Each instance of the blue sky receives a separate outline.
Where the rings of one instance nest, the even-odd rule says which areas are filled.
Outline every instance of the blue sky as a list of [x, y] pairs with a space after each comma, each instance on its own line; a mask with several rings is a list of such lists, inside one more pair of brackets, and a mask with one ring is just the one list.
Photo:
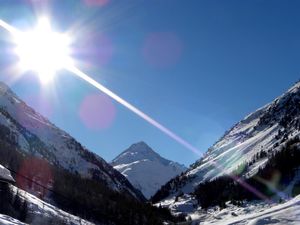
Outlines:
[[[185, 1], [173, 0], [131, 1], [105, 1], [87, 0], [49, 1], [48, 5], [37, 4], [40, 1], [15, 1], [1, 0], [0, 17], [20, 28], [32, 26], [35, 20], [35, 16], [43, 11], [49, 14], [56, 29], [63, 31], [71, 28], [77, 41], [74, 45], [75, 55], [80, 62], [78, 66], [90, 74], [97, 80], [160, 122], [204, 152], [229, 128], [249, 113], [269, 102], [282, 93], [299, 79], [300, 65], [300, 1], [254, 0], [250, 1], [230, 0]], [[164, 157], [189, 165], [199, 157], [183, 147], [117, 103], [109, 101], [95, 89], [72, 75], [62, 71], [56, 77], [54, 82], [46, 87], [40, 85], [38, 78], [33, 74], [24, 74], [18, 81], [11, 83], [7, 74], [7, 69], [15, 60], [2, 49], [7, 49], [7, 44], [4, 40], [5, 33], [0, 31], [1, 42], [0, 65], [1, 75], [0, 79], [9, 83], [15, 92], [37, 110], [44, 114], [59, 127], [65, 130], [90, 149], [109, 161], [133, 143], [143, 140]], [[91, 100], [104, 99], [104, 105], [112, 110], [90, 114], [82, 108]], [[99, 121], [99, 126], [90, 123], [89, 118], [104, 116], [113, 112], [113, 116]], [[102, 111], [100, 107], [90, 108]]]

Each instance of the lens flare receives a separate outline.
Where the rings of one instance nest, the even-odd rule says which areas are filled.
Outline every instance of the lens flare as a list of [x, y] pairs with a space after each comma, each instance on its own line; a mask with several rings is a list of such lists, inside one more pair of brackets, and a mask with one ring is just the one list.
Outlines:
[[13, 35], [15, 35], [21, 32], [19, 31], [15, 28], [4, 21], [0, 19], [0, 26], [7, 30], [7, 31]]
[[103, 6], [107, 5], [110, 1], [111, 0], [84, 0], [85, 3], [89, 6]]
[[68, 69], [68, 70], [87, 82], [96, 88], [112, 98], [119, 103], [124, 106], [137, 115], [170, 137], [182, 145], [196, 154], [200, 156], [201, 152], [195, 147], [173, 132], [149, 116], [116, 94], [83, 72], [74, 66], [66, 68]]
[[67, 65], [71, 64], [70, 51], [70, 39], [67, 35], [58, 33], [52, 31], [49, 20], [45, 18], [41, 18], [38, 22], [37, 27], [32, 31], [27, 32], [23, 32], [19, 34], [14, 36], [15, 42], [17, 46], [15, 50], [20, 60], [20, 65], [23, 70], [32, 70], [38, 73], [41, 81], [45, 83], [52, 79], [58, 70], [63, 69]]
[[[63, 62], [56, 62], [57, 59], [53, 59], [55, 63], [51, 62], [42, 62], [44, 63], [43, 67], [48, 67], [49, 71], [54, 72], [59, 69], [65, 69], [82, 79], [110, 97], [146, 121], [183, 146], [197, 155], [200, 156], [203, 154], [197, 148], [157, 121], [152, 118], [148, 115], [119, 96], [104, 86], [76, 67], [70, 62], [72, 61], [68, 56], [65, 58], [66, 55], [62, 54], [62, 58], [58, 57]], [[259, 191], [247, 183], [241, 178], [234, 175], [230, 175], [231, 178], [237, 182], [246, 189], [259, 197], [264, 200], [269, 201], [268, 197], [263, 194]], [[25, 35], [24, 34], [2, 20], [0, 20], [0, 26], [5, 29], [15, 37], [21, 34]], [[39, 42], [41, 37], [45, 37], [46, 40], [50, 41], [48, 37], [42, 36], [49, 31], [51, 30], [45, 21], [40, 21], [40, 27], [36, 30], [43, 31], [48, 31], [46, 32], [41, 32], [43, 35], [36, 39], [35, 36], [31, 36], [36, 40]], [[49, 55], [45, 54], [39, 50], [36, 51], [40, 54], [43, 54], [44, 59], [48, 59], [56, 56], [55, 53], [62, 51], [64, 54], [66, 49], [64, 50], [59, 50], [55, 51], [46, 47], [46, 50], [49, 51]], [[214, 163], [214, 168], [224, 172], [225, 170], [220, 164]], [[32, 55], [26, 50], [24, 55], [29, 54], [36, 60], [41, 60], [37, 58], [37, 52]], [[43, 72], [45, 71], [38, 66], [36, 68], [38, 72]], [[55, 33], [50, 33], [55, 40], [57, 34]], [[59, 44], [54, 46], [55, 50], [57, 46], [66, 47]], [[30, 65], [34, 66], [32, 61], [30, 59]], [[44, 48], [43, 44], [39, 46]], [[31, 43], [31, 39], [27, 41]], [[46, 44], [49, 42], [44, 42], [42, 43]], [[60, 37], [58, 41], [61, 41]]]
[[62, 69], [66, 66], [72, 64], [72, 60], [70, 56], [71, 51], [69, 47], [71, 43], [70, 38], [65, 34], [57, 33], [52, 31], [50, 23], [47, 18], [42, 17], [38, 20], [38, 24], [33, 30], [25, 32], [21, 32], [1, 20], [0, 25], [10, 32], [13, 37], [13, 41], [16, 45], [15, 52], [19, 59], [19, 66], [23, 71], [27, 71], [31, 70], [37, 73], [42, 83], [46, 83], [52, 79], [58, 70]]
[[41, 158], [33, 157], [25, 160], [22, 164], [17, 174], [16, 180], [18, 187], [20, 187], [30, 193], [32, 193], [38, 196], [42, 199], [48, 194], [48, 192], [47, 188], [52, 188], [53, 180], [53, 174], [48, 162]]
[[177, 36], [177, 35], [171, 32], [158, 32], [156, 33], [152, 33], [146, 37], [145, 43], [143, 49], [142, 48], [143, 55], [146, 61], [146, 62], [155, 67], [160, 68], [165, 68], [175, 64], [177, 62], [178, 62], [183, 50], [183, 46], [181, 41]]
[[93, 130], [97, 130], [109, 128], [112, 124], [114, 120], [116, 112], [116, 110], [111, 98], [103, 94], [99, 95], [93, 94], [85, 97], [82, 102], [80, 106], [79, 112], [79, 116], [82, 121], [86, 127]]
[[[268, 197], [258, 190], [249, 184], [240, 177], [234, 174], [228, 173], [225, 174], [230, 177], [230, 178], [236, 182], [244, 188], [250, 192], [251, 192], [258, 197], [263, 200], [269, 203], [271, 203], [271, 201]], [[219, 171], [221, 172], [226, 171], [225, 168], [215, 162], [213, 163], [214, 169], [220, 170]]]

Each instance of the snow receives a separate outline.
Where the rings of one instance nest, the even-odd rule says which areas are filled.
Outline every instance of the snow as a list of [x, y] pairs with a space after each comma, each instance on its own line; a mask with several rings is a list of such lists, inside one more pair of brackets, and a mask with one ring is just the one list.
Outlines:
[[35, 224], [38, 224], [45, 223], [45, 221], [55, 218], [60, 220], [64, 222], [64, 224], [69, 225], [93, 225], [94, 223], [81, 219], [81, 218], [68, 213], [50, 204], [45, 202], [31, 194], [14, 186], [11, 186], [11, 187], [15, 194], [18, 193], [21, 199], [27, 201], [30, 214], [33, 215]]
[[[206, 211], [201, 208], [191, 194], [196, 186], [200, 183], [207, 180], [211, 180], [223, 175], [236, 171], [239, 166], [252, 162], [240, 176], [251, 177], [257, 173], [258, 169], [264, 166], [273, 152], [279, 151], [286, 141], [300, 134], [299, 129], [296, 125], [283, 127], [280, 123], [281, 118], [291, 118], [284, 116], [298, 107], [300, 95], [300, 81], [285, 93], [277, 98], [272, 102], [268, 104], [247, 116], [243, 120], [236, 124], [228, 131], [204, 154], [202, 158], [190, 167], [182, 176], [184, 182], [174, 185], [170, 185], [169, 196], [155, 205], [169, 208], [173, 214], [184, 214], [191, 218], [194, 224], [265, 224], [300, 224], [300, 196], [291, 199], [293, 187], [300, 181], [300, 168], [296, 171], [296, 175], [286, 188], [275, 196], [272, 204], [260, 201], [244, 203], [243, 207], [238, 207], [228, 203], [226, 209], [221, 209], [217, 207], [211, 208]], [[266, 157], [262, 158], [254, 157], [261, 151], [266, 152]], [[298, 114], [292, 114], [295, 122], [299, 120], [300, 116], [297, 110], [295, 110]], [[279, 130], [285, 134], [287, 138], [278, 137]], [[279, 199], [284, 199], [285, 203], [279, 205]], [[184, 193], [184, 195], [176, 198], [179, 193]]]
[[174, 197], [156, 204], [156, 206], [168, 207], [174, 215], [184, 213], [186, 217], [191, 219], [193, 225], [206, 225], [210, 224], [215, 225], [251, 225], [274, 224], [296, 225], [300, 224], [300, 195], [285, 202], [280, 204], [275, 201], [272, 203], [268, 203], [261, 201], [244, 202], [242, 206], [239, 207], [226, 202], [226, 208], [222, 209], [218, 207], [212, 207], [206, 210], [204, 210], [197, 206], [197, 201], [190, 196], [186, 194], [177, 200], [176, 202]]
[[199, 224], [204, 225], [208, 224], [221, 225], [231, 224], [242, 225], [247, 225], [278, 224], [296, 224], [300, 224], [300, 196], [298, 196], [284, 203], [280, 204], [268, 204], [261, 202], [256, 202], [248, 203], [243, 207], [239, 207], [230, 205], [226, 208], [221, 210], [217, 208], [212, 209], [212, 208], [207, 211], [208, 212], [199, 210], [191, 214], [191, 217], [195, 224]]
[[[226, 143], [217, 143], [218, 147], [214, 148], [210, 153], [211, 159], [208, 160], [203, 164], [195, 169], [192, 170], [187, 173], [189, 175], [194, 175], [202, 172], [203, 171], [208, 171], [201, 176], [201, 180], [213, 179], [214, 178], [231, 172], [248, 159], [252, 159], [257, 152], [261, 150], [261, 146], [272, 146], [273, 144], [274, 135], [278, 129], [276, 125], [263, 131], [258, 134], [243, 141], [235, 137]], [[214, 165], [220, 165], [224, 168], [221, 171], [214, 169], [213, 170]], [[212, 169], [207, 169], [211, 167]], [[259, 167], [260, 165], [256, 165]]]
[[6, 168], [1, 165], [0, 166], [0, 179], [11, 182], [15, 182], [15, 181], [11, 175], [10, 171], [6, 169]]
[[[300, 93], [300, 83], [297, 83], [285, 93], [268, 104], [247, 116], [243, 120], [236, 124], [206, 152], [202, 158], [188, 169], [183, 176], [188, 180], [186, 183], [181, 183], [179, 188], [170, 190], [170, 194], [167, 200], [175, 196], [180, 192], [188, 194], [194, 191], [194, 188], [200, 183], [207, 180], [211, 180], [223, 175], [229, 174], [236, 170], [241, 165], [246, 164], [254, 159], [255, 156], [262, 150], [267, 151], [271, 150], [276, 151], [280, 149], [280, 145], [274, 149], [274, 145], [279, 141], [275, 138], [281, 128], [278, 123], [280, 119], [285, 113], [285, 104], [290, 97], [297, 98], [293, 93]], [[248, 170], [243, 175], [247, 177], [253, 176], [268, 160], [268, 158], [263, 158], [258, 160], [246, 169]], [[270, 115], [272, 122], [267, 123], [267, 125], [261, 123], [261, 118], [266, 115]], [[289, 130], [290, 134], [289, 139], [293, 136], [299, 135], [299, 131], [290, 126]], [[269, 114], [271, 110], [275, 108], [278, 110], [272, 113], [274, 114]]]
[[3, 225], [25, 225], [25, 223], [23, 223], [13, 218], [6, 215], [0, 214], [0, 224]]
[[[85, 148], [66, 132], [58, 128], [47, 119], [27, 105], [21, 100], [10, 90], [8, 86], [0, 82], [0, 124], [8, 128], [11, 133], [10, 138], [17, 142], [19, 149], [30, 154], [44, 158], [52, 164], [58, 165], [72, 172], [78, 172], [81, 176], [90, 178], [93, 176], [92, 171], [95, 171], [99, 173], [99, 177], [103, 178], [108, 187], [116, 191], [126, 191], [138, 198], [139, 194], [132, 187], [127, 180], [116, 171], [105, 161], [100, 157]], [[31, 148], [28, 136], [32, 137], [34, 135], [46, 146], [40, 151]]]
[[[41, 200], [33, 195], [32, 195], [10, 184], [10, 187], [16, 195], [16, 192], [22, 199], [27, 201], [29, 210], [36, 218], [36, 220], [40, 219], [42, 223], [46, 219], [57, 218], [65, 222], [65, 224], [76, 225], [74, 224], [87, 225], [92, 225], [93, 223], [84, 220], [76, 216], [70, 214], [62, 210], [61, 210], [54, 206]], [[10, 224], [8, 225], [16, 224], [14, 225], [20, 224], [24, 224], [8, 216], [0, 214], [0, 224]], [[0, 164], [0, 178], [6, 180], [10, 180], [8, 181], [15, 182], [9, 171]]]
[[155, 204], [156, 208], [160, 206], [164, 208], [169, 208], [171, 212], [175, 215], [180, 215], [178, 214], [184, 213], [189, 215], [195, 212], [195, 208], [197, 204], [197, 200], [195, 200], [192, 196], [188, 194], [184, 194], [184, 195], [180, 197], [176, 200], [176, 197], [169, 198], [161, 202]]
[[185, 171], [185, 167], [179, 164], [166, 159], [162, 157], [151, 149], [146, 143], [142, 142], [130, 146], [131, 147], [123, 152], [111, 162], [115, 169], [122, 173], [131, 183], [134, 187], [141, 191], [145, 197], [149, 199], [160, 187], [172, 178], [184, 171]]

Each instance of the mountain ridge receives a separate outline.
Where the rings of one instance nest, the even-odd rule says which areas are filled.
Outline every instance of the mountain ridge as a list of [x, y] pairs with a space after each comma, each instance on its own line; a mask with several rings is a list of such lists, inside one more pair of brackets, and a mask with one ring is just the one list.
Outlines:
[[246, 171], [243, 171], [240, 175], [247, 178], [255, 175], [259, 169], [264, 167], [268, 161], [269, 157], [280, 150], [285, 143], [300, 134], [300, 82], [297, 82], [285, 92], [266, 105], [249, 114], [243, 119], [235, 124], [217, 141], [208, 150], [202, 157], [190, 166], [184, 174], [177, 177], [167, 183], [157, 192], [153, 198], [154, 202], [164, 201], [168, 201], [181, 193], [186, 194], [191, 194], [200, 183], [213, 180], [219, 177], [227, 175], [235, 172], [241, 167], [246, 164], [248, 165]]
[[[170, 179], [175, 176], [183, 172], [186, 168], [185, 166], [162, 157], [144, 142], [141, 141], [132, 145], [127, 149], [121, 153], [114, 159], [112, 160], [111, 165], [116, 169], [121, 172], [124, 176], [128, 178], [131, 183], [144, 194], [146, 198], [150, 198], [155, 192], [158, 188]], [[145, 179], [145, 175], [147, 175], [147, 179]]]
[[3, 129], [9, 129], [10, 136], [6, 139], [17, 145], [24, 151], [33, 155], [44, 158], [49, 161], [49, 163], [59, 166], [73, 173], [77, 173], [85, 177], [98, 180], [105, 183], [111, 189], [122, 192], [124, 191], [138, 199], [144, 199], [141, 193], [132, 186], [123, 175], [122, 175], [103, 159], [83, 146], [74, 138], [66, 132], [56, 126], [43, 116], [30, 107], [23, 101], [4, 83], [0, 81], [0, 124]]

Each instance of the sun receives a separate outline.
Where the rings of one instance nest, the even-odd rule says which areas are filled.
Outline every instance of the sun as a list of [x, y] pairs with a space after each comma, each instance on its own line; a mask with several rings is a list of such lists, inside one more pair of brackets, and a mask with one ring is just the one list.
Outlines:
[[45, 17], [43, 17], [38, 20], [37, 26], [32, 30], [25, 32], [20, 32], [14, 33], [14, 41], [16, 45], [15, 51], [19, 59], [19, 64], [20, 68], [24, 71], [33, 71], [37, 73], [42, 83], [46, 83], [50, 81], [60, 69], [66, 68], [72, 65], [71, 51], [70, 46], [71, 42], [70, 38], [67, 34], [55, 32], [51, 29], [50, 21]]

